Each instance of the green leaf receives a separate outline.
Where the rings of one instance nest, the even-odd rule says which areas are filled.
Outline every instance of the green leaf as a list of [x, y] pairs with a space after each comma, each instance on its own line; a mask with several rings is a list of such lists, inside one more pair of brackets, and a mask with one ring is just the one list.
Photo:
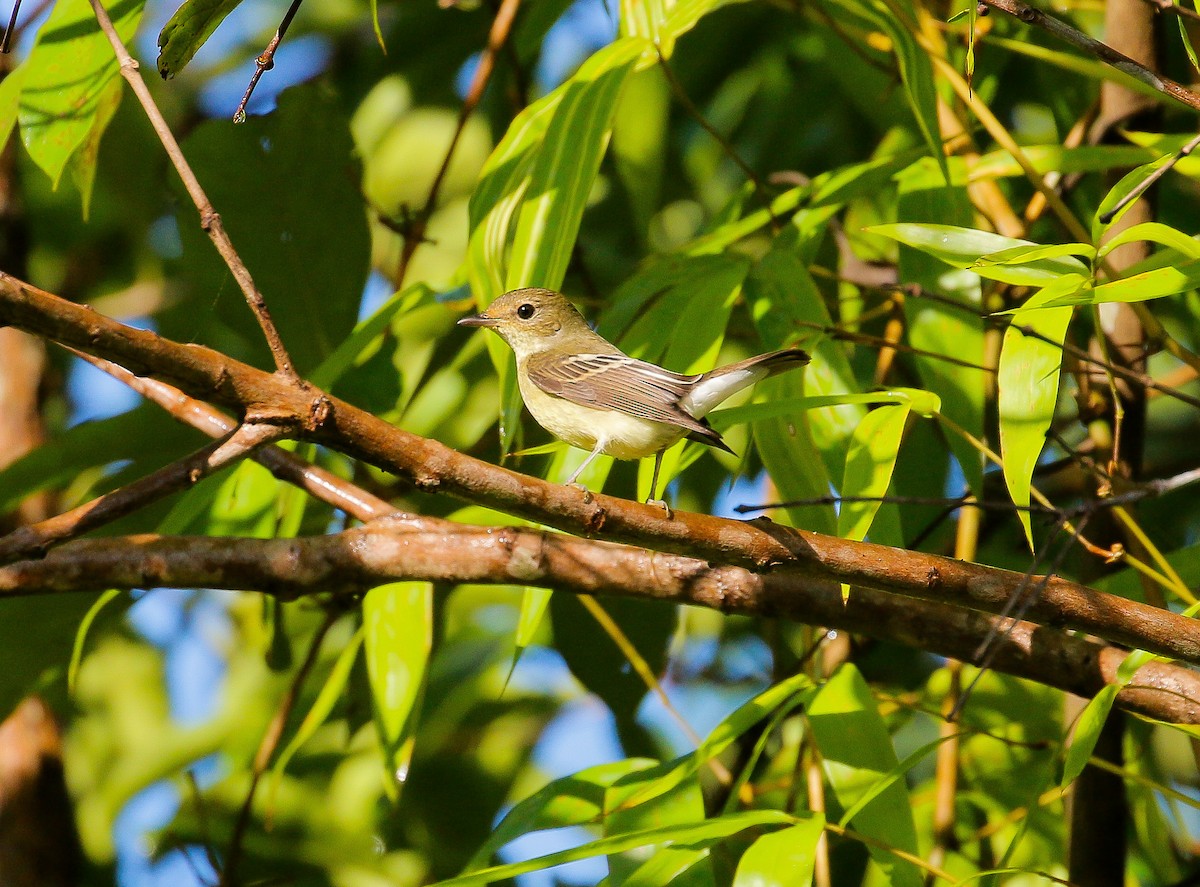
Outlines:
[[1159, 657], [1145, 651], [1137, 650], [1129, 653], [1119, 667], [1114, 682], [1106, 685], [1091, 699], [1080, 714], [1076, 723], [1073, 740], [1067, 751], [1060, 785], [1065, 788], [1078, 777], [1088, 762], [1119, 692], [1129, 684], [1140, 668]]
[[[1058, 394], [1063, 342], [1072, 314], [1070, 307], [1032, 312], [1021, 318], [1039, 337], [1027, 336], [1014, 324], [1005, 331], [1000, 357], [997, 377], [1000, 442], [1004, 476], [1013, 502], [1020, 508], [1030, 505], [1032, 475], [1045, 441], [1045, 436], [1053, 417]], [[1031, 549], [1034, 545], [1029, 511], [1019, 509], [1018, 514]], [[1049, 287], [1036, 297], [1033, 302], [1049, 291]]]
[[272, 768], [270, 796], [272, 805], [278, 792], [283, 775], [290, 761], [303, 745], [310, 740], [320, 726], [327, 720], [337, 703], [342, 699], [363, 639], [363, 631], [361, 627], [354, 634], [350, 641], [340, 652], [325, 682], [294, 735], [280, 754]]
[[[877, 782], [899, 765], [890, 737], [867, 684], [854, 665], [842, 666], [817, 692], [807, 710], [813, 736], [821, 752], [830, 781], [842, 807], [850, 809], [867, 791], [878, 791], [876, 797], [856, 814], [853, 823], [855, 829], [889, 847], [916, 854], [918, 850], [914, 820], [907, 791], [902, 783], [890, 782], [879, 792]], [[923, 883], [920, 873], [913, 864], [871, 843], [867, 849], [893, 885], [914, 887]]]
[[513, 840], [535, 831], [597, 822], [604, 812], [604, 801], [608, 787], [626, 775], [656, 766], [656, 762], [648, 759], [629, 758], [595, 766], [552, 781], [516, 804], [508, 811], [487, 840], [474, 855], [465, 868], [469, 872], [487, 864], [498, 851]]
[[[118, 64], [111, 45], [100, 29], [88, 0], [60, 0], [38, 34], [37, 41], [25, 63], [18, 114], [22, 140], [32, 159], [57, 186], [72, 157], [87, 143], [94, 167], [95, 148], [115, 106], [111, 86], [118, 74]], [[107, 7], [120, 38], [127, 43], [132, 39], [142, 15], [144, 0], [121, 0]], [[76, 173], [88, 182], [94, 173], [81, 166]]]
[[[882, 497], [887, 493], [910, 409], [907, 404], [880, 407], [868, 413], [856, 428], [849, 447], [840, 494], [844, 497]], [[838, 536], [852, 540], [864, 540], [882, 502], [878, 501], [847, 501], [842, 504], [838, 517]]]
[[1098, 257], [1102, 258], [1119, 246], [1133, 242], [1152, 241], [1173, 249], [1190, 259], [1200, 259], [1200, 243], [1176, 229], [1159, 222], [1143, 222], [1123, 230], [1102, 245], [1098, 252]]
[[721, 754], [740, 737], [756, 725], [783, 709], [807, 703], [816, 690], [810, 678], [801, 673], [775, 684], [742, 705], [722, 721], [705, 739], [690, 756], [684, 758], [683, 762], [627, 800], [628, 805], [644, 803], [690, 778], [709, 760]]
[[1120, 220], [1138, 201], [1132, 201], [1126, 205], [1110, 219], [1105, 222], [1104, 217], [1151, 175], [1174, 158], [1174, 154], [1166, 154], [1127, 173], [1113, 186], [1102, 200], [1093, 217], [1091, 228], [1093, 241], [1099, 243], [1104, 231]]
[[388, 776], [384, 785], [394, 801], [398, 796], [399, 787], [405, 780], [412, 750], [411, 741], [432, 644], [433, 622], [433, 585], [428, 582], [397, 582], [373, 588], [364, 597], [362, 605], [365, 658], [376, 718]]
[[308, 376], [312, 384], [327, 390], [333, 387], [342, 376], [371, 345], [384, 337], [391, 326], [394, 319], [425, 305], [433, 304], [433, 293], [424, 283], [418, 283], [390, 297], [368, 317], [357, 323], [353, 330]]
[[13, 129], [16, 125], [19, 111], [22, 85], [28, 69], [24, 64], [4, 75], [0, 82], [0, 150], [6, 146]]
[[160, 51], [157, 62], [158, 71], [164, 79], [175, 77], [190, 61], [224, 19], [240, 4], [243, 0], [185, 0], [160, 32], [157, 43]]
[[954, 226], [931, 224], [903, 223], [871, 226], [869, 232], [890, 238], [927, 253], [954, 267], [971, 270], [987, 278], [1018, 285], [1044, 286], [1066, 274], [1090, 274], [1088, 267], [1077, 259], [1070, 255], [1038, 259], [1019, 265], [990, 265], [974, 267], [976, 262], [983, 257], [1019, 247], [1041, 249], [1040, 245], [988, 232]]
[[[667, 764], [654, 768], [631, 773], [612, 783], [605, 796], [604, 834], [619, 835], [649, 828], [695, 823], [705, 818], [704, 801], [697, 772], [682, 780], [676, 780], [669, 790], [655, 793], [651, 800], [635, 804], [629, 802], [662, 777], [671, 773], [676, 765]], [[627, 886], [658, 887], [662, 884], [673, 883], [683, 887], [715, 887], [712, 869], [704, 854], [695, 848], [661, 848], [648, 862], [635, 854], [615, 854], [608, 856], [611, 883]]]
[[825, 817], [815, 812], [795, 825], [762, 835], [743, 854], [737, 866], [733, 887], [804, 887], [812, 882], [817, 843], [823, 833]]
[[1091, 291], [1055, 299], [1053, 305], [1068, 305], [1113, 302], [1137, 302], [1190, 291], [1200, 285], [1200, 260], [1194, 260], [1174, 266], [1152, 270], [1100, 284]]
[[1017, 246], [982, 256], [968, 269], [981, 274], [986, 273], [982, 269], [1000, 265], [1026, 265], [1042, 259], [1075, 256], [1091, 259], [1096, 253], [1096, 249], [1091, 244], [1077, 243], [1065, 244]]
[[711, 425], [721, 430], [740, 424], [787, 416], [795, 418], [807, 411], [850, 404], [877, 405], [902, 405], [924, 415], [931, 415], [939, 411], [940, 401], [935, 394], [917, 389], [895, 388], [890, 390], [857, 394], [826, 395], [809, 397], [798, 397], [720, 409], [710, 414]]
[[637, 848], [679, 844], [693, 847], [708, 846], [753, 827], [792, 824], [796, 818], [782, 812], [771, 810], [759, 810], [730, 814], [702, 822], [648, 829], [603, 838], [577, 847], [525, 861], [483, 869], [435, 883], [434, 887], [464, 887], [489, 884], [576, 860], [618, 853]]
[[564, 276], [585, 207], [609, 138], [613, 116], [625, 81], [648, 44], [643, 38], [626, 37], [618, 40], [591, 56], [559, 90], [562, 94], [538, 146], [515, 213], [513, 241], [505, 278], [506, 290], [531, 285], [559, 288]]
[[[370, 261], [370, 242], [362, 195], [358, 187], [349, 128], [332, 94], [317, 84], [306, 84], [282, 92], [276, 111], [265, 117], [252, 117], [243, 125], [213, 119], [197, 127], [182, 146], [270, 309], [274, 322], [299, 372], [307, 373], [331, 355], [354, 328]], [[163, 333], [185, 339], [228, 338], [232, 329], [240, 338], [241, 355], [271, 365], [262, 334], [228, 270], [201, 229], [190, 199], [180, 196], [178, 215], [185, 262], [195, 301], [186, 301], [164, 316]]]

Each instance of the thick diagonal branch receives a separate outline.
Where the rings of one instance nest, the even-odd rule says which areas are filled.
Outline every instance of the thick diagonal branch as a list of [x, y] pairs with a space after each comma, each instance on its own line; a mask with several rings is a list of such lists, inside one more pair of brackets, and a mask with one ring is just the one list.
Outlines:
[[[999, 617], [945, 604], [907, 599], [883, 592], [855, 589], [844, 603], [837, 582], [790, 574], [761, 575], [739, 567], [711, 565], [696, 559], [525, 529], [476, 527], [396, 516], [335, 535], [297, 539], [260, 540], [146, 536], [76, 541], [60, 547], [43, 560], [18, 563], [0, 569], [0, 594], [66, 591], [97, 587], [203, 587], [259, 590], [286, 599], [317, 593], [353, 594], [374, 585], [401, 580], [539, 585], [579, 594], [619, 595], [702, 606], [730, 613], [779, 617], [861, 633], [966, 660]], [[1051, 628], [1021, 622], [999, 638], [993, 668], [1087, 697], [1113, 681], [1127, 651], [1078, 638]], [[1200, 675], [1183, 667], [1154, 663], [1145, 666], [1117, 698], [1126, 709], [1164, 720], [1200, 724]]]
[[[659, 508], [604, 495], [582, 496], [578, 491], [475, 460], [436, 442], [407, 432], [319, 391], [305, 390], [204, 347], [175, 343], [147, 330], [137, 330], [0, 273], [0, 321], [116, 362], [141, 375], [156, 375], [191, 395], [231, 406], [240, 412], [270, 415], [293, 427], [294, 433], [386, 469], [425, 491], [446, 493], [578, 535], [604, 538], [751, 570], [789, 573], [981, 609], [997, 609], [1031, 580], [1023, 574], [931, 555], [792, 529], [762, 520], [744, 522], [679, 511], [668, 519]], [[1149, 650], [1200, 663], [1200, 624], [1161, 609], [1105, 595], [1068, 580], [1050, 578], [1026, 616], [1037, 621], [1086, 631], [1116, 643]]]

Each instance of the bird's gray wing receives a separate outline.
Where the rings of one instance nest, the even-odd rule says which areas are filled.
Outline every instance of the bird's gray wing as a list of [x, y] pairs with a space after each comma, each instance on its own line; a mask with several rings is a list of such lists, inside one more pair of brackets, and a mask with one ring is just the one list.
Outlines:
[[688, 436], [725, 449], [719, 434], [706, 423], [693, 417], [679, 406], [679, 401], [700, 377], [696, 375], [684, 375], [620, 354], [566, 354], [542, 353], [533, 355], [526, 361], [525, 370], [530, 380], [542, 391], [587, 407], [619, 411], [636, 417], [678, 426], [689, 430]]

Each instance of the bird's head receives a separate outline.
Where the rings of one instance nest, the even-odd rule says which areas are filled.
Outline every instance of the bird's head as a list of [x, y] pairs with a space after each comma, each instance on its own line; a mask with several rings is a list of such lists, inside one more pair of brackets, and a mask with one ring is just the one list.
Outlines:
[[458, 325], [490, 328], [499, 334], [518, 354], [535, 352], [561, 345], [568, 337], [582, 332], [586, 334], [589, 330], [583, 317], [563, 295], [552, 290], [531, 287], [510, 291], [497, 298], [482, 313], [460, 319]]

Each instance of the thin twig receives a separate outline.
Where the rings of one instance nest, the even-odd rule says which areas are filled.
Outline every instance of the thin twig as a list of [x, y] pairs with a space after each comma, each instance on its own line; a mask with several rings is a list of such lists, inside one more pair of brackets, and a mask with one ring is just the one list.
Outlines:
[[284, 430], [274, 425], [255, 423], [240, 426], [234, 433], [129, 484], [51, 518], [19, 528], [0, 539], [0, 565], [31, 557], [41, 557], [52, 547], [91, 531], [178, 491], [190, 488], [206, 476], [249, 455], [255, 449], [282, 436]]
[[1130, 192], [1120, 199], [1114, 207], [1099, 216], [1099, 221], [1107, 226], [1124, 208], [1138, 199], [1155, 183], [1178, 164], [1181, 160], [1190, 155], [1200, 144], [1200, 133], [1154, 170]]
[[1200, 110], [1200, 95], [1176, 82], [1161, 76], [1132, 59], [1062, 21], [1026, 4], [1020, 0], [980, 0], [984, 4], [1013, 16], [1025, 23], [1041, 28], [1057, 38], [1074, 46], [1094, 56], [1110, 66], [1147, 85], [1164, 95], [1175, 99], [1196, 110]]
[[0, 41], [0, 53], [6, 54], [10, 52], [11, 46], [11, 37], [16, 26], [19, 11], [21, 4], [21, 0], [14, 0], [14, 3], [9, 22]]
[[281, 21], [274, 36], [264, 51], [256, 59], [256, 69], [232, 118], [235, 124], [245, 123], [246, 118], [246, 106], [264, 72], [270, 70], [274, 67], [274, 57], [278, 47], [298, 10], [302, 0], [293, 0]]
[[[330, 472], [272, 444], [251, 452], [251, 458], [265, 467], [278, 479], [302, 489], [317, 499], [363, 522], [369, 521], [398, 511], [391, 503]], [[163, 409], [174, 418], [214, 438], [220, 438], [232, 433], [238, 425], [235, 421], [208, 404], [190, 397], [164, 382], [135, 375], [121, 366], [74, 349], [69, 349], [75, 354], [128, 386]]]
[[423, 209], [410, 220], [403, 235], [404, 241], [395, 281], [397, 288], [401, 288], [413, 255], [425, 238], [428, 221], [434, 210], [443, 183], [455, 151], [466, 125], [479, 103], [494, 71], [497, 53], [507, 45], [521, 0], [502, 0], [489, 32], [486, 46], [481, 54], [460, 111], [454, 133], [429, 190]]
[[1176, 3], [1171, 0], [1143, 0], [1149, 5], [1155, 9], [1159, 14], [1173, 14], [1182, 18], [1187, 18], [1194, 21], [1200, 21], [1200, 13]]
[[219, 884], [223, 887], [236, 884], [236, 871], [241, 859], [244, 839], [250, 820], [256, 790], [276, 750], [306, 680], [316, 662], [321, 645], [329, 630], [341, 615], [339, 611], [331, 609], [311, 640], [305, 656], [262, 738], [254, 759], [250, 785], [236, 819]]
[[217, 213], [187, 161], [178, 143], [140, 75], [138, 62], [131, 56], [100, 0], [89, 0], [101, 29], [109, 40], [119, 64], [120, 73], [133, 90], [198, 211], [202, 228], [213, 242], [239, 286], [256, 318], [271, 351], [278, 372], [295, 380], [298, 376], [276, 328], [271, 319], [265, 300], [254, 284], [251, 274], [234, 247]]
[[704, 116], [696, 106], [677, 78], [658, 46], [659, 68], [663, 73], [674, 96], [689, 115], [716, 141], [723, 151], [739, 168], [751, 183], [764, 203], [771, 220], [772, 227], [777, 229], [780, 223], [771, 206], [773, 191], [741, 157], [732, 145]]

